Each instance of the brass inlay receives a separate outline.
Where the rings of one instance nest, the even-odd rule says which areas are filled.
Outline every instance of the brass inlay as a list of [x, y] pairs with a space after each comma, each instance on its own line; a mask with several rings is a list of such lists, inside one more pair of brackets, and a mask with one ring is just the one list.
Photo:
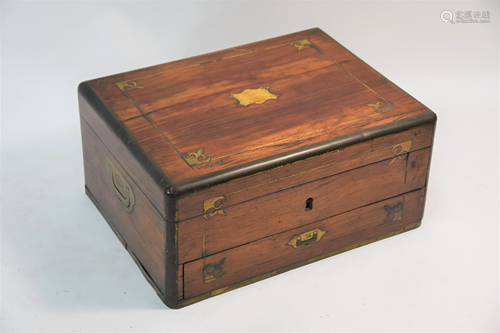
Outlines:
[[394, 105], [387, 101], [382, 101], [384, 102], [378, 102], [374, 104], [365, 104], [367, 105], [375, 108], [376, 112], [381, 113], [387, 112], [395, 109]]
[[203, 214], [204, 219], [207, 220], [211, 217], [212, 217], [218, 214], [221, 215], [226, 216], [226, 215], [223, 209], [223, 203], [226, 199], [223, 195], [218, 197], [207, 200], [204, 201]]
[[135, 204], [135, 197], [131, 186], [116, 167], [112, 161], [107, 157], [105, 157], [105, 164], [111, 184], [116, 195], [125, 208], [127, 212], [131, 212]]
[[193, 153], [187, 153], [182, 155], [183, 159], [191, 166], [193, 166], [209, 162], [211, 158], [203, 154], [205, 148], [201, 147], [197, 152]]
[[127, 81], [123, 81], [123, 82], [116, 83], [120, 90], [125, 91], [125, 88], [127, 88], [127, 90], [131, 90], [135, 88], [144, 89], [142, 86], [138, 86], [136, 83], [136, 82]]
[[392, 149], [394, 156], [397, 156], [393, 159], [392, 159], [389, 165], [392, 165], [396, 159], [403, 159], [405, 158], [404, 154], [409, 153], [411, 148], [411, 140], [409, 141], [407, 141], [394, 146], [393, 147]]
[[224, 257], [219, 263], [215, 264], [208, 264], [204, 266], [203, 273], [204, 279], [204, 283], [207, 283], [219, 278], [223, 276], [224, 272], [222, 266], [224, 263], [226, 259], [226, 257]]
[[326, 232], [319, 228], [313, 230], [294, 236], [287, 244], [287, 245], [291, 245], [295, 249], [299, 247], [319, 242], [323, 236]]
[[239, 106], [243, 106], [245, 107], [251, 104], [262, 104], [266, 101], [270, 99], [277, 99], [279, 95], [272, 94], [268, 91], [269, 87], [261, 87], [257, 89], [245, 89], [242, 93], [236, 94], [231, 94], [230, 97], [239, 100]]
[[306, 39], [302, 39], [302, 40], [295, 41], [290, 44], [298, 48], [298, 52], [299, 52], [303, 49], [308, 47], [313, 44]]
[[385, 205], [384, 208], [386, 210], [387, 214], [386, 219], [383, 221], [387, 222], [390, 222], [397, 221], [402, 219], [403, 210], [404, 208], [404, 202], [400, 202], [394, 206]]
[[[320, 49], [306, 39], [302, 39], [289, 43], [285, 43], [271, 46], [263, 49], [251, 51], [245, 50], [240, 54], [223, 57], [207, 62], [203, 62], [170, 70], [161, 71], [156, 73], [142, 76], [129, 80], [117, 83], [117, 85], [123, 92], [136, 88], [144, 89], [144, 87], [138, 86], [134, 80], [145, 79], [168, 73], [191, 68], [204, 66], [208, 63], [216, 62], [231, 58], [243, 56], [288, 45], [293, 45], [300, 51], [307, 47], [312, 46], [351, 76], [367, 89], [380, 97], [383, 102], [378, 102], [375, 104], [367, 104], [375, 108], [376, 113], [363, 117], [309, 132], [283, 139], [263, 145], [244, 150], [239, 152], [213, 158], [208, 158], [202, 161], [188, 161], [185, 155], [178, 151], [174, 144], [159, 130], [152, 121], [152, 124], [164, 137], [169, 143], [190, 166], [196, 165], [211, 161], [220, 160], [235, 155], [258, 149], [301, 137], [313, 134], [317, 132], [327, 132], [327, 130], [354, 122], [372, 117], [396, 108], [391, 103], [387, 102], [384, 98], [368, 86], [351, 72], [338, 63], [332, 58], [326, 54]], [[128, 98], [135, 104], [138, 109], [142, 111], [132, 97], [127, 95]], [[386, 101], [388, 107], [383, 108]]]

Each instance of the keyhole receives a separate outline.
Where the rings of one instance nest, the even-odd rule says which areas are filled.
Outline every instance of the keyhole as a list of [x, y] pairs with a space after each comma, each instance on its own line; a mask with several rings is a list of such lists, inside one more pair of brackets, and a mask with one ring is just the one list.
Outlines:
[[313, 208], [313, 198], [309, 198], [306, 200], [305, 209], [307, 211], [311, 211]]

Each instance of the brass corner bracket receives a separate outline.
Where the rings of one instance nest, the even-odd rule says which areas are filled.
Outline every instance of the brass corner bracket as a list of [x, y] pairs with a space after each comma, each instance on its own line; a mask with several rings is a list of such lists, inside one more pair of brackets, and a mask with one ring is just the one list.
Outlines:
[[[120, 90], [124, 91], [127, 90], [131, 90], [135, 88], [142, 89], [144, 89], [144, 87], [140, 86], [138, 86], [136, 82], [128, 81], [121, 81], [123, 82], [116, 83], [116, 84]], [[128, 89], [125, 89], [126, 88]]]
[[182, 157], [188, 164], [188, 165], [193, 166], [209, 162], [212, 159], [203, 154], [204, 150], [204, 147], [202, 147], [196, 152], [183, 154]]
[[365, 104], [368, 106], [374, 107], [376, 112], [381, 113], [387, 112], [396, 109], [394, 105], [391, 103], [385, 100], [384, 101], [380, 101], [375, 103], [376, 104]]
[[301, 39], [303, 40], [298, 40], [291, 43], [291, 45], [296, 46], [298, 50], [297, 51], [299, 52], [305, 48], [309, 48], [308, 47], [313, 44], [306, 39]]

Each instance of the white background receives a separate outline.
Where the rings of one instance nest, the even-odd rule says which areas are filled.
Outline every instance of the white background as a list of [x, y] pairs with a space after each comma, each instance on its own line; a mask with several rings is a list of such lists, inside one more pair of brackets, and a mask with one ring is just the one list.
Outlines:
[[[1, 329], [6, 332], [23, 331], [307, 331], [499, 331], [499, 166], [499, 2], [92, 2], [5, 2], [1, 3], [2, 64], [1, 231]], [[437, 113], [438, 121], [425, 216], [419, 229], [321, 261], [179, 310], [165, 308], [84, 192], [83, 167], [76, 88], [81, 81], [201, 54], [314, 27], [319, 27]], [[440, 21], [441, 11], [490, 11], [491, 24], [453, 24]]]

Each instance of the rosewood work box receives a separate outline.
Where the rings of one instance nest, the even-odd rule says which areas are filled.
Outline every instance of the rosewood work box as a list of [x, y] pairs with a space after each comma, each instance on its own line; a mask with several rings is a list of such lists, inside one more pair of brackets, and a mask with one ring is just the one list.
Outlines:
[[81, 83], [78, 88], [82, 133], [86, 191], [164, 303], [171, 308], [179, 308], [312, 262], [418, 227], [422, 218], [436, 118], [434, 113], [361, 60], [318, 28], [251, 44]]

